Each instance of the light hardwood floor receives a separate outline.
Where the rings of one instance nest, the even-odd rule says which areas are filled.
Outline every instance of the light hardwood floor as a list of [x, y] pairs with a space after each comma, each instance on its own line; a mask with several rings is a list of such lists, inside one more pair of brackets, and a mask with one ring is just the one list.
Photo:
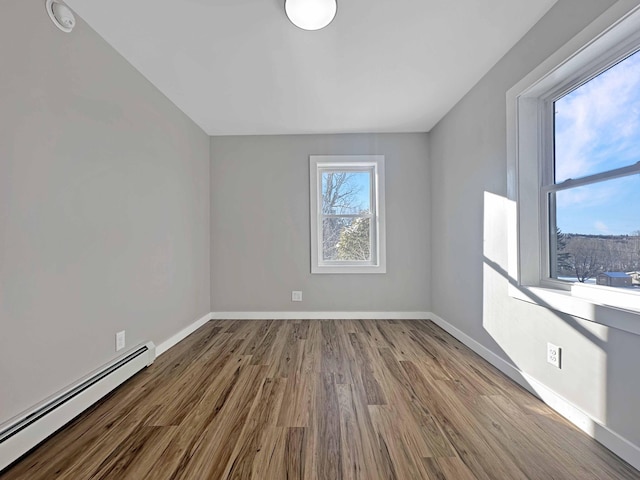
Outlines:
[[263, 480], [298, 479], [330, 480], [347, 479], [517, 480], [522, 479], [640, 479], [640, 473], [578, 430], [430, 321], [222, 321], [211, 321], [167, 353], [0, 476], [1, 480], [98, 479], [259, 479]]

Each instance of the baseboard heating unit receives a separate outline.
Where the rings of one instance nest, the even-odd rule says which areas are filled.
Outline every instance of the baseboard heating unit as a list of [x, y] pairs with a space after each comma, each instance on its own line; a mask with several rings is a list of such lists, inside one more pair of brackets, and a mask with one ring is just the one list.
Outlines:
[[54, 395], [33, 408], [21, 414], [0, 426], [0, 472], [58, 430], [139, 371], [152, 364], [155, 359], [155, 346], [152, 341], [138, 346], [100, 368], [79, 381]]

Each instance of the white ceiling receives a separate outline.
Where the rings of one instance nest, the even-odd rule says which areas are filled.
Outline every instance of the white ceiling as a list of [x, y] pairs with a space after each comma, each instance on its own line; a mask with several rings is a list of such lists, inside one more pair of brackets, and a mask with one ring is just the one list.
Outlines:
[[551, 7], [557, 0], [338, 0], [338, 13], [332, 24], [320, 31], [308, 32], [293, 26], [285, 16], [282, 0], [68, 0], [67, 4], [171, 100], [210, 135], [372, 132], [425, 132], [430, 130], [470, 89]]

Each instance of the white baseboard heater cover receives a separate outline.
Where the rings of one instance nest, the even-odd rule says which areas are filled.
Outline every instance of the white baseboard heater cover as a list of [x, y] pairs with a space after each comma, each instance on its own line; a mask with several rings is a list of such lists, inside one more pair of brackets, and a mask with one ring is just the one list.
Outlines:
[[0, 427], [0, 472], [62, 427], [139, 371], [152, 364], [155, 359], [155, 346], [151, 341], [138, 346], [46, 400], [35, 407], [14, 418]]

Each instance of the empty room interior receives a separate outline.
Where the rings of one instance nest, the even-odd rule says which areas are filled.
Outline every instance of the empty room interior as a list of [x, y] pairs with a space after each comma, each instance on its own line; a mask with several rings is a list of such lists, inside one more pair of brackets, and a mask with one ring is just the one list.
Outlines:
[[0, 47], [0, 479], [314, 479], [426, 479], [435, 480], [640, 479], [640, 3], [636, 0], [204, 0], [4, 0]]

